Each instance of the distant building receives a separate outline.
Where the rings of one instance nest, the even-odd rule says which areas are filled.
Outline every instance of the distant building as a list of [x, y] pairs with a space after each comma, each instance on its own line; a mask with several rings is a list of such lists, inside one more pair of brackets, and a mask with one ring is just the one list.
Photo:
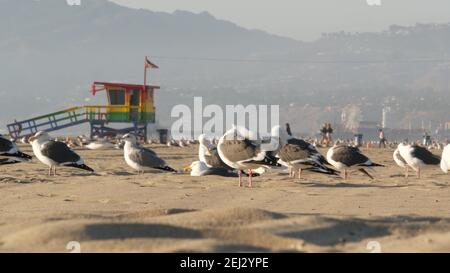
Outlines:
[[450, 121], [448, 121], [444, 123], [444, 129], [445, 131], [449, 131], [450, 129]]

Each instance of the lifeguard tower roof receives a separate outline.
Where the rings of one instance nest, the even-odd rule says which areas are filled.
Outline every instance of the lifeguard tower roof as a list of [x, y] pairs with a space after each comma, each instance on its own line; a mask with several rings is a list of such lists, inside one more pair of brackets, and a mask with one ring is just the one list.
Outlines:
[[[92, 94], [95, 95], [97, 91], [101, 91], [105, 90], [109, 88], [122, 88], [126, 90], [132, 90], [141, 89], [141, 91], [144, 87], [144, 85], [123, 83], [113, 82], [94, 82], [92, 86]], [[150, 90], [160, 89], [160, 87], [155, 85], [147, 85], [145, 86], [147, 90], [152, 89]]]

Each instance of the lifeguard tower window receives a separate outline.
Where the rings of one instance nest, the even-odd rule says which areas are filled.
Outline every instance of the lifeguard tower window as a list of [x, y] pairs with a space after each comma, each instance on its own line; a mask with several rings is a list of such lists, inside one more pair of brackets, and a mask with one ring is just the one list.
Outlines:
[[111, 106], [112, 105], [125, 105], [125, 92], [122, 90], [108, 90], [109, 98]]

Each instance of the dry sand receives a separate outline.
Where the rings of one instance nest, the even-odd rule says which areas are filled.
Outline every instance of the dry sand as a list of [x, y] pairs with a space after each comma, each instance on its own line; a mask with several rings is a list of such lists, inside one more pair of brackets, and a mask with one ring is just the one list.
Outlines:
[[[82, 252], [256, 252], [370, 252], [372, 241], [378, 242], [382, 252], [450, 252], [450, 208], [449, 177], [441, 173], [438, 168], [426, 171], [422, 180], [402, 178], [403, 171], [394, 164], [391, 150], [362, 150], [375, 161], [389, 167], [377, 169], [374, 182], [355, 172], [348, 181], [307, 173], [302, 181], [290, 179], [286, 172], [273, 170], [269, 173], [255, 179], [255, 189], [237, 188], [237, 179], [212, 176], [192, 177], [186, 174], [151, 173], [136, 175], [124, 162], [122, 152], [117, 150], [100, 151], [78, 150], [88, 164], [98, 172], [94, 175], [73, 169], [59, 168], [57, 177], [47, 177], [47, 168], [35, 159], [30, 163], [2, 166], [0, 178], [0, 252], [69, 252], [66, 248], [69, 241], [80, 241]], [[197, 147], [182, 148], [153, 145], [152, 148], [175, 168], [181, 169], [196, 158]], [[26, 152], [31, 152], [29, 145], [21, 147]]]

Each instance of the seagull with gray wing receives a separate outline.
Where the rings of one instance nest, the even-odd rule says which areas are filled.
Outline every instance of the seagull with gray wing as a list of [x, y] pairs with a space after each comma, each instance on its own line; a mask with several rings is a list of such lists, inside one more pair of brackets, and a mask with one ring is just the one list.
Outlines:
[[175, 172], [177, 171], [167, 165], [165, 161], [157, 156], [155, 152], [147, 148], [141, 147], [137, 144], [137, 139], [135, 135], [131, 134], [126, 134], [121, 138], [125, 141], [124, 150], [124, 157], [127, 164], [132, 168], [136, 170], [140, 173], [143, 173], [148, 170], [159, 170], [169, 172]]
[[51, 139], [48, 133], [43, 131], [40, 131], [30, 138], [29, 140], [32, 145], [33, 151], [36, 157], [43, 163], [49, 167], [49, 175], [53, 174], [56, 175], [56, 167], [59, 166], [71, 167], [85, 170], [90, 172], [94, 172], [94, 170], [85, 164], [83, 159], [66, 145], [65, 143]]
[[233, 169], [223, 162], [224, 161], [220, 158], [218, 150], [216, 146], [214, 145], [207, 139], [205, 134], [203, 134], [198, 137], [199, 143], [199, 161], [205, 163], [205, 165], [209, 168], [218, 168], [228, 170], [233, 170]]
[[264, 150], [261, 143], [254, 134], [245, 128], [233, 126], [233, 128], [226, 132], [219, 140], [217, 147], [219, 155], [223, 162], [230, 167], [238, 171], [239, 181], [239, 187], [242, 187], [242, 173], [244, 170], [248, 170], [248, 187], [252, 188], [252, 179], [254, 170], [262, 167], [265, 168], [269, 168], [275, 166], [279, 167], [278, 159], [273, 156], [272, 151]]

